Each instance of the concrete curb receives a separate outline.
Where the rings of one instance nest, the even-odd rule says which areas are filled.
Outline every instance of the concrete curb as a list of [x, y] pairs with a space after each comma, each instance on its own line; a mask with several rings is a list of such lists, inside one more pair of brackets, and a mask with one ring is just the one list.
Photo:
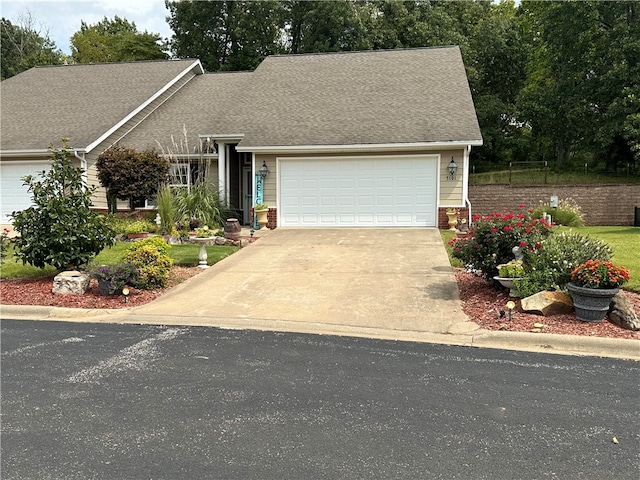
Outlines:
[[135, 324], [192, 326], [203, 326], [226, 329], [270, 331], [322, 335], [348, 336], [397, 341], [405, 341], [488, 348], [583, 356], [595, 356], [640, 361], [640, 342], [635, 340], [538, 333], [480, 330], [473, 322], [465, 322], [464, 329], [455, 323], [453, 331], [445, 333], [407, 330], [398, 330], [351, 326], [314, 322], [296, 322], [273, 319], [249, 319], [210, 317], [150, 316], [135, 313], [135, 308], [106, 310], [31, 306], [9, 306], [2, 306], [1, 318], [16, 320], [41, 320], [94, 323]]

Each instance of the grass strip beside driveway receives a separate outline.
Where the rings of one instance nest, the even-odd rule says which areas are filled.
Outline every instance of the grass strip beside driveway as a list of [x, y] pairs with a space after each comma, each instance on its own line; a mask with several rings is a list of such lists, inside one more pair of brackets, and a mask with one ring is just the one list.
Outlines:
[[[49, 266], [42, 269], [28, 265], [24, 265], [14, 257], [11, 251], [0, 269], [0, 278], [7, 279], [14, 278], [27, 279], [47, 277], [52, 276], [56, 274], [56, 269]], [[172, 245], [169, 251], [169, 256], [174, 260], [174, 265], [188, 267], [196, 266], [198, 263], [199, 245], [191, 244], [183, 244], [181, 245]], [[127, 242], [117, 242], [113, 247], [105, 249], [91, 262], [91, 265], [115, 265], [121, 261], [131, 243]], [[216, 263], [237, 251], [239, 247], [225, 246], [206, 246], [208, 265], [212, 265]]]

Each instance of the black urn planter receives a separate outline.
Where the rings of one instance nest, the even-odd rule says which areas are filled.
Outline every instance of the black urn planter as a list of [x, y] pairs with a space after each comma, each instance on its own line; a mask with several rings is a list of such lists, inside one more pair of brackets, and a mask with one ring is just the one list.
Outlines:
[[618, 293], [619, 288], [605, 289], [595, 289], [578, 286], [572, 283], [567, 283], [567, 289], [571, 292], [576, 315], [579, 320], [586, 322], [601, 322], [607, 314], [613, 297]]

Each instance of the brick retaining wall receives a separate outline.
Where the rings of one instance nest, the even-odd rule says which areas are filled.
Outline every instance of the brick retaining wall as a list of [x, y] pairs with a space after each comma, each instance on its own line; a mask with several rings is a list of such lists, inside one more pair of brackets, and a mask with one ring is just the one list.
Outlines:
[[502, 212], [505, 207], [515, 213], [521, 203], [528, 207], [535, 207], [542, 202], [548, 204], [551, 196], [555, 195], [560, 199], [571, 198], [581, 207], [586, 225], [597, 225], [630, 226], [634, 225], [635, 206], [640, 206], [640, 185], [621, 185], [539, 186], [479, 185], [469, 185], [469, 197], [472, 207], [472, 214], [484, 215], [494, 212]]

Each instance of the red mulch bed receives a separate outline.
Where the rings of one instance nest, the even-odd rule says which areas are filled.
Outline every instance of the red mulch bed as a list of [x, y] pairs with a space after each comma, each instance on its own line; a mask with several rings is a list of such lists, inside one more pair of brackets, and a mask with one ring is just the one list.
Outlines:
[[[542, 333], [565, 334], [630, 339], [640, 339], [640, 333], [622, 329], [606, 320], [600, 323], [589, 323], [578, 321], [574, 314], [558, 315], [546, 317], [522, 312], [519, 308], [519, 301], [515, 299], [516, 304], [511, 321], [508, 320], [508, 312], [505, 306], [509, 299], [508, 290], [492, 286], [483, 279], [457, 269], [455, 275], [459, 288], [464, 312], [484, 329], [528, 332], [532, 330], [534, 323], [543, 323]], [[0, 280], [0, 303], [7, 305], [34, 305], [94, 309], [113, 309], [143, 305], [166, 293], [170, 288], [203, 271], [197, 267], [186, 268], [173, 266], [171, 271], [169, 285], [166, 289], [146, 290], [138, 290], [131, 287], [128, 303], [124, 304], [122, 296], [103, 296], [99, 294], [96, 280], [91, 280], [90, 289], [85, 295], [55, 295], [51, 293], [53, 277], [30, 280]], [[640, 312], [640, 294], [624, 291], [623, 293], [634, 306], [636, 313]], [[505, 317], [500, 318], [500, 311], [506, 311]]]
[[[564, 334], [625, 339], [640, 339], [640, 332], [625, 330], [606, 320], [599, 323], [583, 322], [577, 319], [574, 313], [570, 314], [556, 315], [548, 317], [522, 312], [519, 300], [508, 297], [508, 290], [490, 285], [487, 281], [463, 270], [455, 270], [455, 276], [459, 287], [463, 310], [471, 320], [488, 330], [502, 330], [522, 332], [529, 332], [533, 329], [535, 323], [543, 324], [542, 333]], [[623, 291], [623, 295], [631, 302], [636, 313], [640, 312], [640, 294]], [[516, 303], [511, 322], [508, 318], [508, 310], [505, 304], [511, 299]], [[505, 316], [501, 318], [500, 311], [505, 311]]]
[[99, 293], [97, 280], [91, 279], [90, 288], [84, 295], [61, 295], [52, 293], [53, 277], [47, 277], [31, 280], [10, 280], [4, 279], [0, 281], [0, 303], [6, 305], [32, 305], [95, 309], [113, 309], [139, 306], [150, 302], [165, 293], [172, 287], [203, 271], [197, 267], [180, 267], [174, 266], [171, 270], [168, 287], [163, 289], [147, 290], [139, 290], [131, 287], [127, 304], [124, 304], [122, 295], [104, 296]]

